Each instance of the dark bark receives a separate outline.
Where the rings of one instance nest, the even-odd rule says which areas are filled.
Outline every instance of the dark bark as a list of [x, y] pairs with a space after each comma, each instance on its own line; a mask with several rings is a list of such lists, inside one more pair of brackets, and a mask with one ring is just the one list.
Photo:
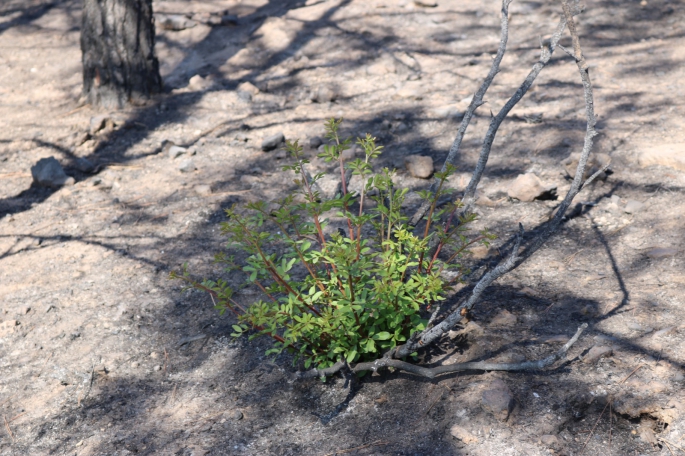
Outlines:
[[149, 99], [153, 94], [160, 92], [162, 85], [158, 62], [154, 52], [154, 27], [152, 7], [152, 0], [85, 0], [82, 21], [81, 42], [83, 69], [83, 94], [86, 101], [94, 106], [109, 108], [120, 108], [130, 102], [135, 103]]

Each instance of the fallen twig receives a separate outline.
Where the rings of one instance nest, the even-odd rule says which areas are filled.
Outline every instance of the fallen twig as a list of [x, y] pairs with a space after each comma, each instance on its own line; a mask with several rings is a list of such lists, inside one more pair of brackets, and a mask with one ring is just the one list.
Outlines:
[[[671, 441], [658, 436], [656, 436], [657, 440], [661, 441], [667, 444], [667, 445], [671, 445], [682, 452], [685, 453], [685, 449], [684, 449], [673, 442]], [[672, 452], [669, 446], [669, 450], [672, 454]]]
[[591, 430], [590, 431], [589, 435], [580, 451], [579, 456], [582, 456], [586, 447], [594, 432], [604, 412], [611, 401], [609, 400], [603, 409], [595, 424]]
[[5, 428], [13, 443], [15, 442], [15, 438], [12, 432], [6, 417], [3, 416]]
[[640, 364], [632, 371], [620, 382], [619, 381], [619, 385], [624, 383], [638, 370], [642, 367], [644, 366], [644, 364]]

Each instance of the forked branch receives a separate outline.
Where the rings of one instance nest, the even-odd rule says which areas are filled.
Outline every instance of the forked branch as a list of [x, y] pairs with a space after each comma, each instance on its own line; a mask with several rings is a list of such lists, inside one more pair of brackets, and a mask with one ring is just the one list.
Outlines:
[[[392, 368], [412, 373], [423, 377], [434, 378], [439, 375], [450, 373], [468, 371], [536, 371], [545, 369], [564, 357], [568, 351], [577, 341], [588, 325], [584, 323], [577, 330], [574, 336], [560, 349], [555, 353], [545, 358], [535, 361], [528, 361], [517, 363], [470, 362], [438, 366], [431, 368], [420, 366], [396, 359], [388, 358], [383, 358], [370, 362], [359, 363], [351, 368], [352, 372], [357, 373], [368, 371], [378, 371], [384, 368]], [[342, 370], [345, 366], [345, 362], [339, 362], [327, 369], [313, 369], [298, 373], [297, 378], [309, 378], [330, 376]]]

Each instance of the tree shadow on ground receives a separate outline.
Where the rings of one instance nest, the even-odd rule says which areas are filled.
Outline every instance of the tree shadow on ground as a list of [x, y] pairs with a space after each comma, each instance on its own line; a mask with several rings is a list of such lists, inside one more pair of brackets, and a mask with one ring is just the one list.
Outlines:
[[[126, 450], [144, 455], [172, 451], [182, 455], [184, 450], [176, 448], [177, 441], [201, 436], [215, 454], [230, 454], [250, 448], [251, 443], [269, 441], [268, 451], [272, 454], [303, 454], [313, 447], [297, 435], [297, 428], [322, 426], [314, 412], [321, 416], [331, 413], [346, 396], [339, 378], [328, 387], [314, 380], [288, 383], [292, 370], [289, 357], [281, 356], [272, 361], [262, 359], [266, 341], [252, 343], [223, 341], [233, 322], [229, 317], [218, 318], [205, 295], [170, 296], [173, 304], [146, 313], [150, 333], [163, 335], [170, 359], [156, 372], [152, 366], [145, 375], [111, 375], [104, 371], [92, 371], [87, 395], [78, 406], [65, 409], [56, 422], [36, 423], [38, 441], [57, 427], [64, 430], [75, 429], [86, 424], [96, 432], [118, 422], [121, 430], [108, 441], [97, 443], [95, 453]], [[367, 415], [344, 414], [331, 420], [327, 426], [317, 427], [323, 439], [322, 450], [334, 452], [341, 443], [355, 441], [361, 445], [379, 443], [378, 450], [402, 454], [461, 454], [445, 437], [459, 406], [450, 402], [432, 404], [434, 396], [426, 397], [426, 389], [441, 383], [480, 377], [484, 374], [455, 374], [431, 381], [400, 373], [387, 373], [362, 380], [358, 408], [365, 400]], [[522, 296], [506, 286], [493, 287], [484, 297], [476, 314], [484, 324], [498, 311], [506, 309], [517, 314], [540, 315], [538, 322], [527, 323], [527, 336], [536, 338], [573, 332], [568, 323], [588, 321], [596, 324], [609, 316], [624, 310], [630, 299], [629, 291], [606, 238], [595, 228], [591, 233], [569, 230], [562, 234], [582, 242], [594, 235], [602, 245], [622, 294], [621, 305], [597, 317], [588, 317], [579, 312], [579, 298], [573, 294], [561, 295], [552, 300]], [[214, 248], [218, 237], [203, 225], [176, 240], [161, 239], [139, 251], [134, 248], [124, 252], [131, 258], [158, 268], [160, 282], [171, 264], [179, 264], [192, 257], [206, 258], [208, 247]], [[143, 131], [125, 128], [117, 131], [90, 157], [121, 164], [140, 157], [115, 146], [125, 139], [130, 143], [142, 141], [149, 132], [165, 122], [181, 122], [187, 118], [182, 109], [193, 105], [199, 94], [172, 95], [165, 101], [171, 110], [163, 119], [153, 120], [156, 107], [144, 108], [132, 121], [146, 125]], [[565, 363], [554, 371], [531, 374], [509, 374], [515, 379], [517, 399], [524, 413], [539, 413], [545, 407], [535, 405], [532, 394], [546, 388], [552, 404], [564, 404], [570, 391], [591, 388], [562, 377], [571, 372], [573, 364]], [[165, 428], [164, 421], [193, 399], [192, 389], [199, 383], [215, 393], [208, 400], [218, 408], [204, 410], [207, 414], [174, 429]], [[431, 120], [414, 111], [373, 113], [372, 118], [352, 120], [351, 130], [379, 130], [385, 118], [401, 115], [410, 123]], [[440, 149], [432, 146], [430, 136], [418, 135], [407, 143], [388, 132], [379, 135], [383, 140], [408, 144], [407, 152], [419, 149], [440, 161]], [[591, 330], [584, 338], [594, 335], [610, 336], [623, 350], [674, 361], [629, 339]], [[123, 253], [121, 246], [100, 238], [38, 237], [43, 242], [85, 242]], [[493, 342], [493, 348], [475, 359], [488, 359], [514, 348], [524, 349], [531, 345], [525, 341], [503, 343], [501, 339]], [[126, 207], [125, 219], [131, 224], [141, 216], [154, 219], [144, 208]], [[169, 250], [169, 261], [151, 261], [146, 253], [163, 247]], [[71, 449], [77, 442], [67, 439], [51, 449], [53, 455]], [[227, 409], [245, 410], [243, 419], [223, 421]], [[522, 164], [494, 171], [503, 175], [516, 174], [525, 170]], [[264, 156], [248, 164], [267, 169], [274, 159]], [[299, 422], [282, 427], [289, 411], [296, 411]], [[214, 369], [200, 380], [184, 375], [204, 369]], [[43, 201], [48, 198], [34, 190], [21, 197]], [[602, 303], [586, 299], [581, 301], [582, 307], [600, 308]], [[518, 327], [495, 335], [517, 338]], [[473, 156], [463, 156], [462, 167], [472, 164]], [[225, 207], [238, 199], [230, 197], [219, 204]], [[227, 190], [236, 182], [228, 180], [220, 183]], [[571, 128], [582, 132], [582, 123], [572, 123]], [[232, 88], [236, 81], [224, 82], [222, 89]], [[555, 376], [553, 388], [545, 385], [550, 376]], [[555, 130], [555, 125], [544, 124], [539, 129]], [[586, 204], [584, 216], [591, 213], [592, 206]], [[570, 127], [568, 123], [556, 126], [557, 130]], [[391, 397], [378, 402], [383, 394]], [[396, 161], [398, 153], [387, 159]], [[426, 441], [434, 446], [424, 449]], [[222, 133], [232, 132], [230, 125]]]

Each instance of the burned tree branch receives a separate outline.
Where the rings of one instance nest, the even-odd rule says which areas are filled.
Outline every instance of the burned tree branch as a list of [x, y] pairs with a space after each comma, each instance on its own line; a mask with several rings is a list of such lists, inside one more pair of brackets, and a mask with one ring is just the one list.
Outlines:
[[[445, 172], [448, 164], [453, 164], [456, 160], [465, 133], [477, 109], [484, 103], [483, 98], [495, 77], [499, 72], [499, 67], [506, 50], [508, 38], [508, 7], [512, 0], [503, 0], [501, 11], [501, 31], [499, 47], [488, 74], [479, 88], [474, 95], [463, 117], [458, 131], [456, 137], [451, 146], [441, 172]], [[431, 205], [428, 198], [411, 219], [410, 224], [415, 227], [425, 215]], [[433, 183], [430, 190], [433, 194], [436, 192], [440, 181], [436, 179]]]
[[[504, 363], [474, 362], [460, 363], [449, 365], [438, 366], [431, 368], [420, 366], [396, 359], [388, 358], [383, 358], [370, 362], [359, 363], [350, 369], [355, 373], [370, 371], [377, 371], [384, 368], [392, 368], [408, 372], [431, 379], [443, 374], [467, 371], [535, 371], [545, 369], [566, 355], [568, 351], [577, 341], [588, 325], [584, 322], [578, 329], [571, 339], [555, 353], [545, 358], [535, 361], [527, 361], [519, 363]], [[313, 369], [298, 373], [296, 378], [310, 378], [330, 376], [344, 369], [346, 363], [340, 362], [326, 369]]]
[[[540, 59], [533, 67], [524, 81], [514, 94], [500, 110], [497, 115], [492, 117], [490, 126], [483, 141], [478, 162], [462, 198], [464, 205], [458, 214], [460, 217], [471, 210], [474, 202], [476, 189], [481, 179], [488, 160], [490, 151], [500, 125], [515, 105], [522, 99], [544, 67], [549, 63], [565, 29], [568, 20], [564, 14], [561, 19], [547, 46], [542, 46]], [[483, 103], [482, 99], [490, 84], [499, 70], [499, 64], [501, 60], [500, 52], [504, 55], [508, 33], [508, 22], [506, 15], [510, 1], [504, 0], [502, 10], [502, 33], [497, 56], [494, 61], [490, 72], [477, 92], [465, 114], [456, 138], [451, 147], [441, 172], [446, 170], [448, 165], [454, 165], [466, 129], [477, 107]], [[429, 203], [423, 203], [411, 219], [410, 224], [415, 227], [425, 215], [429, 207]], [[431, 192], [436, 192], [438, 182], [434, 182], [431, 188]], [[478, 105], [473, 104], [478, 99]]]

